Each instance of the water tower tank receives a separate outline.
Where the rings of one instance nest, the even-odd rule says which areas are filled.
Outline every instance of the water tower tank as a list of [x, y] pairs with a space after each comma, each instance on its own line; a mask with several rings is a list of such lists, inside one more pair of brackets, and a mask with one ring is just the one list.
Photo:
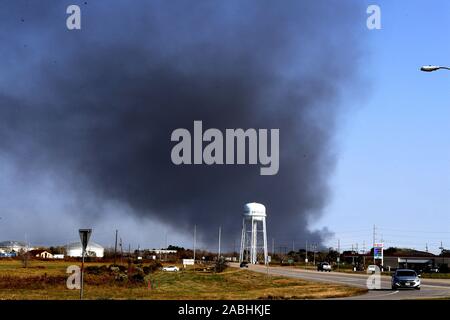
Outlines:
[[262, 204], [256, 203], [252, 202], [254, 203], [248, 203], [244, 205], [244, 216], [249, 218], [252, 217], [255, 219], [266, 217], [266, 207]]

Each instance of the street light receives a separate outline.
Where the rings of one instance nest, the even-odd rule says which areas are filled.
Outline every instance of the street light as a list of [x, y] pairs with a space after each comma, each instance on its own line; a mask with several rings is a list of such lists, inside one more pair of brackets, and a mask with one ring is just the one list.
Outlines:
[[421, 71], [426, 72], [433, 72], [442, 69], [446, 70], [450, 70], [450, 68], [449, 67], [441, 66], [435, 66], [429, 65], [427, 66], [422, 66], [420, 69]]

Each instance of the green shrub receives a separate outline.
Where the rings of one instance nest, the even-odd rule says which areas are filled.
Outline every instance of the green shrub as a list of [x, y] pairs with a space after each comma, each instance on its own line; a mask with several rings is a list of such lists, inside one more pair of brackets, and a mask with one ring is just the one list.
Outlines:
[[215, 264], [215, 269], [214, 267], [215, 272], [220, 273], [224, 271], [227, 267], [227, 264], [224, 259], [218, 259]]
[[142, 272], [138, 272], [133, 274], [129, 277], [129, 280], [134, 283], [141, 283], [145, 282], [145, 274]]
[[147, 275], [156, 271], [161, 268], [162, 268], [162, 264], [158, 261], [153, 261], [148, 265], [143, 267], [142, 269], [144, 273], [145, 274]]
[[104, 265], [100, 266], [88, 266], [84, 268], [84, 271], [89, 274], [99, 275], [109, 273], [108, 267]]

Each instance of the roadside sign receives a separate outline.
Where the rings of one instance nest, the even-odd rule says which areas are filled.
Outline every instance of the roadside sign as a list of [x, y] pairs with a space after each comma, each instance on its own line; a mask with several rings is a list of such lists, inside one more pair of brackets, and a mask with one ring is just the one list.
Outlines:
[[83, 253], [86, 249], [92, 232], [92, 229], [79, 229], [79, 233], [83, 250]]
[[381, 248], [385, 245], [382, 243], [376, 243], [375, 242], [374, 247], [377, 247]]
[[306, 257], [305, 262], [306, 263], [308, 263], [308, 259]]
[[374, 246], [374, 259], [383, 260], [383, 247], [384, 247], [383, 243], [375, 243]]
[[189, 265], [194, 265], [194, 259], [183, 259], [183, 264], [184, 266]]
[[84, 286], [84, 267], [85, 253], [92, 231], [92, 229], [79, 229], [79, 233], [82, 246], [82, 262], [80, 276], [80, 285], [81, 283], [80, 290], [80, 300], [84, 299], [83, 298]]
[[288, 262], [289, 264], [293, 264], [294, 260], [292, 259], [288, 259]]
[[340, 262], [340, 257], [337, 257], [337, 262]]

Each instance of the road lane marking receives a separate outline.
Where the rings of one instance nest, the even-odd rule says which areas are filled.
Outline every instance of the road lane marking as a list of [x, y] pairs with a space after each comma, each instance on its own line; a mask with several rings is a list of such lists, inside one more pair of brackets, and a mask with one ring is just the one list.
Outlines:
[[[328, 282], [359, 287], [366, 288], [365, 281], [366, 277], [364, 275], [339, 273], [335, 272], [329, 273], [317, 273], [313, 271], [306, 271], [297, 269], [269, 268], [270, 269], [256, 267], [249, 269], [256, 272], [263, 272], [275, 276], [288, 276], [306, 280], [322, 282]], [[450, 286], [440, 285], [424, 284], [422, 281], [422, 289], [426, 289], [416, 293], [420, 295], [410, 296], [404, 296], [403, 294], [398, 298], [405, 299], [417, 299], [431, 297], [445, 297], [450, 295]], [[377, 294], [377, 290], [370, 290], [365, 294], [360, 296], [350, 297], [346, 299], [375, 299], [395, 295], [403, 292], [398, 290], [393, 292]], [[382, 281], [383, 287], [390, 287], [390, 277], [384, 275]], [[437, 290], [442, 290], [443, 288], [445, 292], [440, 292]]]

